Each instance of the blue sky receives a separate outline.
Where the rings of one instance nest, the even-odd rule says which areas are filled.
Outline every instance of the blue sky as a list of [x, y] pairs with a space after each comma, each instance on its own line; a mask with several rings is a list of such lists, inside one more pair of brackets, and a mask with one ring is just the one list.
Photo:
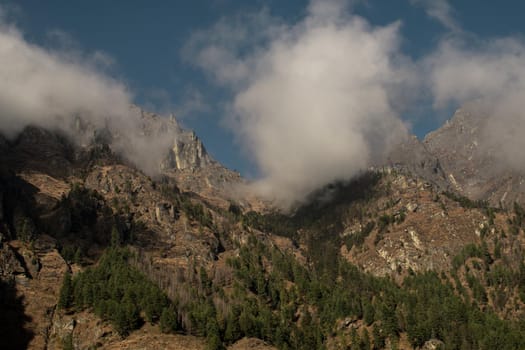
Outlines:
[[[110, 74], [125, 82], [133, 92], [137, 104], [162, 112], [170, 110], [179, 111], [179, 117], [184, 125], [195, 130], [203, 140], [208, 150], [217, 160], [249, 177], [257, 173], [255, 166], [243, 152], [242, 146], [235, 142], [235, 137], [223, 124], [224, 103], [231, 97], [229, 90], [212, 82], [203, 71], [190, 64], [181, 57], [181, 50], [194, 32], [209, 28], [221, 18], [232, 18], [242, 13], [258, 11], [264, 8], [272, 15], [287, 23], [299, 22], [306, 14], [307, 1], [294, 0], [288, 1], [199, 0], [187, 1], [57, 1], [19, 0], [15, 2], [2, 2], [10, 11], [10, 16], [25, 35], [26, 40], [44, 47], [71, 46], [88, 53], [101, 51], [108, 55], [114, 62], [110, 69]], [[426, 55], [448, 31], [437, 21], [427, 16], [422, 6], [413, 5], [409, 0], [383, 1], [370, 0], [359, 3], [353, 11], [375, 25], [385, 25], [401, 19], [402, 50], [405, 54], [415, 59]], [[522, 36], [525, 26], [522, 16], [525, 6], [516, 1], [463, 0], [454, 2], [452, 15], [465, 31], [482, 38], [509, 36]], [[449, 117], [450, 109], [435, 111], [427, 105], [423, 105], [405, 117], [413, 122], [413, 132], [422, 137]]]

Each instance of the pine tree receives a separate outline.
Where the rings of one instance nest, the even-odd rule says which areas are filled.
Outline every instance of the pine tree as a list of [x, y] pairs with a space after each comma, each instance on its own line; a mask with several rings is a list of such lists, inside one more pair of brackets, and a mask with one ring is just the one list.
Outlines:
[[82, 254], [80, 248], [77, 247], [73, 258], [73, 262], [76, 264], [80, 264], [82, 259]]
[[129, 298], [125, 298], [117, 307], [116, 312], [113, 317], [114, 325], [118, 333], [122, 336], [128, 336], [129, 332], [137, 328], [139, 324], [140, 320], [140, 314], [138, 309]]
[[221, 340], [220, 335], [219, 328], [217, 322], [215, 318], [210, 318], [212, 319], [209, 319], [206, 325], [206, 335], [207, 345], [206, 349], [209, 350], [216, 350], [223, 349], [224, 347]]
[[178, 328], [177, 315], [175, 310], [172, 305], [171, 307], [167, 307], [163, 308], [162, 313], [160, 317], [160, 328], [163, 333], [168, 333], [176, 331]]
[[116, 226], [113, 226], [111, 233], [111, 245], [112, 247], [116, 247], [120, 246], [121, 241], [120, 236], [120, 234]]
[[381, 333], [380, 329], [376, 326], [373, 326], [372, 334], [373, 338], [374, 350], [377, 349], [383, 349], [385, 346], [385, 338]]
[[239, 325], [239, 321], [238, 314], [230, 313], [226, 319], [226, 325], [224, 333], [224, 338], [226, 342], [228, 342], [232, 343], [237, 340], [241, 338], [241, 331]]
[[65, 309], [71, 306], [72, 298], [72, 291], [73, 293], [71, 274], [67, 270], [64, 276], [62, 287], [60, 293], [58, 304], [59, 309]]
[[364, 306], [363, 309], [363, 317], [366, 324], [367, 325], [369, 325], [373, 323], [374, 321], [374, 316], [375, 312], [373, 307], [371, 303], [367, 301]]
[[24, 217], [19, 220], [18, 220], [16, 229], [18, 238], [26, 242], [30, 242], [34, 240], [36, 235], [36, 229], [35, 225], [32, 220], [28, 217]]

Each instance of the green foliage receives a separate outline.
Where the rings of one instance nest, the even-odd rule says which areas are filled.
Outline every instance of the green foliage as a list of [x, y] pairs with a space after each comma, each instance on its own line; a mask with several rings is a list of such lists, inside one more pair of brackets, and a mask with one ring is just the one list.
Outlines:
[[373, 341], [374, 347], [374, 349], [383, 349], [385, 346], [385, 336], [381, 330], [380, 327], [374, 326], [373, 325], [372, 334]]
[[76, 264], [81, 264], [82, 260], [82, 252], [80, 248], [78, 247], [77, 247], [74, 254], [73, 258], [73, 262]]
[[[127, 263], [130, 254], [127, 249], [113, 247], [106, 250], [96, 267], [89, 268], [75, 277], [72, 283], [72, 291], [73, 297], [70, 305], [77, 309], [92, 308], [96, 314], [105, 319], [109, 320], [121, 335], [125, 336], [131, 331], [139, 327], [144, 321], [139, 313], [144, 312], [147, 322], [157, 323], [165, 309], [170, 307], [171, 303], [162, 291]], [[173, 323], [165, 321], [165, 329], [172, 329]]]
[[480, 246], [473, 244], [466, 244], [462, 249], [453, 259], [452, 264], [453, 269], [456, 270], [466, 262], [470, 258], [478, 258], [483, 260], [487, 265], [487, 266], [491, 264], [493, 260], [485, 243]]
[[180, 201], [181, 194], [179, 189], [174, 185], [173, 185], [166, 183], [162, 183], [159, 185], [159, 189], [161, 193], [165, 198], [173, 203], [179, 203]]
[[106, 316], [110, 315], [110, 319], [113, 325], [117, 331], [121, 336], [126, 336], [133, 330], [139, 327], [141, 323], [140, 315], [140, 311], [138, 307], [128, 294], [126, 295], [122, 301], [118, 304], [114, 302], [108, 303], [108, 313]]
[[[76, 182], [67, 196], [63, 196], [57, 207], [61, 214], [60, 218], [62, 222], [49, 222], [46, 230], [54, 233], [56, 237], [60, 239], [64, 245], [60, 251], [66, 261], [78, 263], [83, 261], [88, 247], [95, 243], [102, 246], [114, 245], [117, 241], [121, 243], [132, 243], [137, 235], [146, 229], [143, 223], [134, 221], [128, 210], [126, 214], [127, 202], [119, 201], [117, 197], [113, 197], [113, 206], [118, 207], [116, 212], [111, 208], [97, 191], [86, 188]], [[115, 230], [118, 231], [118, 241], [115, 234]], [[72, 249], [72, 244], [67, 242], [75, 242]]]
[[395, 221], [394, 217], [386, 214], [382, 215], [381, 215], [378, 220], [378, 229], [380, 233], [384, 232], [387, 227]]
[[[468, 348], [483, 349], [491, 349], [487, 344], [500, 344], [495, 348], [515, 348], [516, 344], [523, 344], [517, 348], [523, 347], [525, 340], [518, 327], [509, 322], [505, 322], [488, 310], [483, 312], [472, 304], [465, 303], [461, 298], [454, 293], [454, 289], [450, 285], [441, 283], [436, 273], [426, 273], [410, 277], [405, 281], [404, 286], [409, 292], [407, 301], [408, 307], [407, 312], [402, 317], [406, 317], [407, 331], [413, 345], [419, 346], [431, 337], [435, 337], [445, 342], [446, 348], [461, 348], [468, 344]], [[506, 339], [500, 339], [504, 333]]]
[[220, 331], [215, 317], [211, 317], [208, 321], [206, 325], [206, 337], [207, 343], [206, 350], [219, 350], [224, 348], [221, 339]]
[[159, 322], [160, 328], [163, 333], [170, 333], [174, 332], [180, 328], [177, 319], [177, 315], [176, 311], [173, 306], [170, 305], [169, 307], [164, 307], [161, 314]]
[[71, 231], [78, 232], [85, 226], [91, 226], [97, 221], [97, 213], [101, 206], [102, 197], [96, 191], [88, 189], [76, 183], [72, 187], [67, 197], [62, 199], [62, 206], [68, 208], [71, 214]]
[[82, 247], [76, 247], [71, 244], [66, 244], [62, 246], [59, 249], [60, 254], [65, 261], [69, 263], [81, 264], [83, 261], [84, 254], [82, 249], [80, 248]]
[[[510, 349], [525, 347], [525, 338], [519, 325], [499, 319], [490, 309], [480, 310], [476, 305], [464, 300], [451, 284], [443, 282], [435, 272], [407, 276], [402, 286], [395, 285], [390, 279], [373, 277], [347, 262], [338, 260], [336, 276], [306, 268], [297, 262], [294, 257], [269, 247], [255, 240], [250, 240], [248, 245], [240, 248], [238, 257], [229, 259], [228, 264], [234, 269], [236, 278], [241, 282], [241, 287], [237, 289], [236, 299], [241, 307], [226, 318], [225, 340], [230, 342], [243, 336], [258, 336], [281, 348], [313, 349], [322, 347], [325, 339], [332, 334], [338, 321], [347, 317], [356, 317], [373, 328], [370, 334], [355, 335], [355, 344], [360, 348], [383, 348], [387, 338], [396, 343], [400, 332], [406, 332], [413, 347], [421, 347], [428, 339], [435, 338], [442, 340], [447, 348], [489, 349], [494, 348]], [[471, 245], [464, 248], [457, 261], [465, 262], [470, 256], [489, 262], [487, 247]], [[479, 279], [472, 275], [466, 275], [475, 299], [481, 304], [487, 304], [487, 294]], [[493, 277], [499, 283], [505, 283], [501, 279], [509, 278], [501, 272]], [[272, 260], [272, 268], [269, 272], [264, 263], [265, 259]], [[298, 321], [294, 316], [298, 314], [303, 315]], [[525, 277], [521, 280], [525, 286]]]
[[234, 216], [236, 217], [240, 217], [242, 214], [242, 209], [236, 204], [232, 202], [229, 206], [228, 211], [230, 213]]
[[183, 211], [187, 214], [190, 219], [199, 222], [203, 226], [213, 228], [213, 221], [212, 217], [207, 209], [200, 203], [194, 203], [190, 200], [185, 197], [181, 197], [182, 201], [181, 202], [181, 207]]
[[472, 275], [467, 273], [466, 277], [469, 288], [472, 290], [473, 296], [480, 304], [486, 304], [488, 300], [487, 295], [485, 289], [479, 280], [479, 279]]
[[514, 204], [514, 212], [515, 216], [514, 216], [513, 220], [516, 226], [521, 227], [525, 224], [525, 211], [516, 201]]
[[291, 238], [295, 238], [298, 227], [296, 223], [287, 216], [280, 213], [271, 213], [262, 215], [254, 211], [249, 211], [240, 218], [244, 226], [252, 227], [264, 232], [268, 232]]
[[[363, 203], [371, 199], [377, 192], [376, 186], [383, 175], [377, 172], [368, 172], [350, 182], [338, 182], [327, 186], [323, 189], [310, 195], [310, 202], [299, 207], [292, 216], [276, 212], [262, 215], [253, 211], [244, 214], [241, 218], [243, 224], [257, 229], [264, 232], [269, 232], [290, 238], [294, 240], [298, 239], [297, 231], [301, 229], [318, 238], [343, 231], [343, 219], [349, 215], [349, 204]], [[350, 206], [351, 216], [355, 216], [359, 219], [364, 219], [363, 214], [358, 205]]]
[[457, 202], [464, 208], [472, 209], [473, 208], [487, 209], [489, 206], [488, 202], [482, 200], [474, 201], [466, 197], [453, 192], [447, 191], [443, 192], [443, 194], [450, 199]]
[[120, 232], [118, 230], [116, 226], [113, 226], [111, 233], [111, 247], [116, 247], [120, 246], [121, 242]]
[[507, 220], [510, 226], [510, 233], [514, 235], [517, 235], [521, 232], [519, 231], [525, 228], [525, 211], [519, 204], [515, 202], [514, 205], [514, 214], [513, 218]]
[[374, 322], [375, 315], [375, 311], [373, 306], [371, 302], [365, 301], [363, 309], [363, 317], [365, 324], [369, 326], [370, 325]]
[[[525, 325], [499, 319], [491, 309], [489, 299], [498, 307], [504, 307], [511, 289], [516, 290], [525, 299], [525, 264], [515, 271], [494, 260], [486, 244], [465, 246], [453, 260], [452, 283], [434, 273], [411, 273], [400, 286], [388, 278], [378, 278], [366, 273], [339, 257], [339, 248], [342, 242], [349, 248], [361, 245], [374, 229], [383, 232], [388, 226], [403, 221], [403, 213], [381, 216], [374, 221], [364, 208], [367, 202], [374, 194], [381, 175], [370, 173], [352, 183], [337, 184], [314, 197], [311, 203], [296, 210], [293, 215], [274, 213], [263, 215], [253, 212], [244, 213], [233, 203], [227, 213], [229, 220], [238, 220], [245, 226], [289, 237], [306, 245], [307, 263], [299, 262], [296, 257], [251, 236], [227, 262], [233, 273], [233, 280], [225, 286], [215, 281], [202, 266], [193, 265], [190, 269], [184, 296], [173, 303], [154, 285], [128, 264], [129, 252], [120, 247], [116, 238], [96, 266], [78, 275], [63, 288], [64, 294], [72, 295], [64, 307], [89, 308], [112, 323], [116, 330], [124, 336], [144, 322], [158, 323], [162, 331], [168, 333], [183, 330], [189, 333], [207, 338], [207, 349], [220, 349], [244, 337], [257, 337], [283, 349], [323, 349], [328, 338], [338, 335], [342, 321], [350, 317], [369, 327], [366, 332], [351, 331], [352, 349], [382, 349], [389, 342], [396, 345], [401, 334], [407, 334], [412, 347], [421, 347], [428, 339], [437, 338], [444, 342], [447, 349], [508, 349], [525, 347]], [[208, 209], [172, 187], [162, 184], [164, 194], [192, 220], [211, 228], [215, 225]], [[363, 223], [361, 232], [340, 240], [343, 218]], [[470, 203], [458, 197], [458, 201], [469, 207], [484, 203]], [[333, 195], [329, 200], [321, 200], [326, 193]], [[515, 207], [516, 215], [521, 218], [521, 209]], [[460, 283], [460, 276], [466, 280], [465, 286]], [[489, 219], [495, 214], [488, 212]]]
[[60, 292], [58, 304], [58, 308], [63, 309], [65, 309], [71, 306], [73, 295], [73, 289], [71, 275], [69, 271], [66, 271], [66, 272], [63, 279], [63, 283]]
[[66, 262], [71, 263], [74, 259], [76, 253], [75, 248], [73, 245], [68, 244], [61, 247], [60, 246], [60, 251], [59, 249], [61, 255]]
[[209, 322], [215, 321], [216, 313], [215, 307], [211, 300], [202, 296], [198, 296], [189, 306], [189, 316], [191, 323], [191, 333], [201, 336], [205, 336], [208, 334], [208, 330]]

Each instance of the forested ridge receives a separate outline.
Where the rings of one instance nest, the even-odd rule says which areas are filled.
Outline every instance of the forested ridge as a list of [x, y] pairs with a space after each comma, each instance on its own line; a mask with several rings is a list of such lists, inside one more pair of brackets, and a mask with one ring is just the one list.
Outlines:
[[[111, 322], [123, 337], [146, 321], [158, 324], [163, 332], [187, 333], [206, 337], [209, 349], [220, 349], [244, 337], [260, 338], [282, 349], [323, 349], [332, 339], [345, 339], [350, 349], [383, 349], [386, 345], [395, 347], [403, 333], [414, 348], [420, 347], [430, 339], [440, 340], [444, 349], [517, 349], [525, 347], [525, 322], [519, 319], [502, 319], [497, 312], [512, 295], [514, 289], [522, 299], [525, 294], [525, 268], [523, 263], [516, 269], [499, 255], [496, 245], [491, 252], [486, 243], [466, 245], [453, 260], [451, 272], [410, 273], [401, 284], [388, 277], [374, 277], [341, 258], [334, 247], [341, 242], [334, 238], [326, 240], [321, 245], [309, 244], [307, 262], [300, 261], [290, 252], [283, 251], [252, 234], [244, 244], [237, 243], [237, 253], [227, 258], [227, 266], [232, 270], [233, 278], [228, 284], [218, 283], [203, 267], [194, 269], [194, 282], [186, 281], [192, 300], [170, 299], [127, 261], [134, 254], [125, 248], [115, 246], [108, 248], [97, 265], [73, 277], [65, 277], [60, 305], [71, 310], [91, 309], [98, 315]], [[230, 207], [231, 217], [247, 226], [285, 228], [297, 226], [297, 219], [285, 215], [249, 213], [245, 215]], [[518, 205], [513, 219], [518, 223], [522, 214]], [[374, 227], [372, 222], [363, 228], [365, 236]], [[332, 250], [326, 250], [327, 245], [334, 245]]]
[[[525, 269], [519, 244], [525, 229], [525, 211], [518, 203], [509, 209], [493, 208], [483, 201], [472, 201], [450, 192], [419, 193], [417, 198], [432, 195], [431, 203], [442, 210], [440, 216], [445, 218], [454, 210], [486, 218], [479, 230], [479, 240], [458, 247], [456, 255], [450, 257], [450, 266], [438, 266], [437, 271], [416, 272], [410, 269], [402, 271], [394, 277], [379, 277], [350, 262], [340, 251], [365, 251], [377, 247], [414, 215], [393, 194], [392, 176], [379, 172], [367, 172], [353, 182], [336, 183], [313, 195], [309, 202], [291, 212], [244, 210], [241, 205], [232, 201], [228, 208], [211, 204], [199, 196], [181, 191], [169, 180], [149, 180], [163, 202], [162, 207], [173, 211], [166, 220], [154, 209], [156, 223], [161, 222], [168, 228], [178, 223], [177, 229], [186, 234], [172, 246], [181, 247], [187, 263], [172, 275], [154, 263], [152, 257], [163, 258], [163, 247], [158, 245], [152, 251], [143, 240], [153, 238], [152, 223], [138, 219], [137, 209], [142, 205], [134, 191], [132, 181], [125, 179], [111, 197], [77, 183], [51, 208], [56, 218], [68, 217], [67, 226], [60, 226], [52, 217], [35, 215], [30, 202], [8, 218], [16, 238], [34, 250], [42, 231], [53, 232], [60, 253], [71, 269], [65, 274], [58, 302], [58, 314], [73, 315], [82, 312], [93, 313], [109, 324], [123, 340], [145, 324], [157, 325], [160, 332], [205, 337], [208, 349], [222, 349], [246, 337], [260, 339], [280, 349], [321, 349], [326, 348], [375, 349], [405, 347], [420, 348], [431, 339], [444, 349], [525, 349], [525, 323], [523, 319], [525, 296]], [[206, 254], [191, 251], [190, 243], [200, 239], [207, 248]], [[64, 348], [74, 345], [74, 333], [63, 338]], [[357, 228], [343, 235], [350, 224]], [[278, 245], [278, 238], [290, 243]]]

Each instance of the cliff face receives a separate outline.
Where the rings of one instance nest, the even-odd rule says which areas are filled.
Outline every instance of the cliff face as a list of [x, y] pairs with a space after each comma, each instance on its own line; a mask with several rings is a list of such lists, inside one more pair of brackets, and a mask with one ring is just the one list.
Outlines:
[[447, 189], [450, 185], [445, 173], [441, 165], [441, 160], [429, 150], [426, 144], [422, 142], [415, 136], [411, 136], [403, 142], [395, 147], [390, 153], [387, 160], [387, 165], [393, 168], [397, 168], [407, 170], [414, 175], [422, 178], [431, 183], [435, 186], [441, 189]]
[[[362, 245], [347, 245], [342, 247], [342, 254], [355, 264], [376, 275], [388, 275], [398, 278], [409, 271], [449, 270], [452, 257], [457, 254], [460, 248], [470, 243], [479, 243], [480, 227], [487, 224], [487, 217], [479, 210], [462, 208], [459, 204], [440, 194], [434, 185], [425, 180], [398, 172], [394, 169], [388, 169], [379, 185], [381, 195], [367, 208], [378, 208], [377, 215], [393, 218], [394, 223], [383, 226], [376, 225], [364, 240]], [[356, 222], [344, 228], [342, 234], [343, 240], [350, 239], [361, 232], [365, 225], [361, 222]]]
[[183, 129], [173, 115], [168, 118], [159, 116], [159, 115], [145, 111], [136, 106], [131, 106], [131, 113], [139, 114], [142, 122], [141, 129], [144, 134], [153, 136], [158, 135], [165, 134], [169, 135], [170, 140], [170, 144], [166, 151], [166, 156], [159, 166], [163, 170], [194, 170], [204, 168], [212, 164], [216, 163], [208, 154], [203, 144], [193, 131]]
[[234, 198], [234, 186], [241, 184], [243, 180], [239, 173], [227, 169], [209, 155], [205, 147], [194, 131], [182, 129], [173, 115], [168, 118], [161, 117], [153, 113], [147, 112], [137, 107], [132, 107], [132, 113], [139, 113], [142, 121], [141, 127], [145, 135], [168, 135], [169, 142], [166, 148], [165, 155], [160, 162], [159, 167], [160, 173], [173, 179], [181, 190], [194, 192], [222, 207], [229, 205], [229, 200]]
[[184, 132], [179, 133], [175, 139], [173, 147], [169, 150], [169, 154], [161, 166], [162, 169], [167, 170], [173, 169], [180, 170], [193, 170], [209, 166], [213, 161], [208, 155], [200, 139], [196, 136], [194, 132], [182, 131]]
[[421, 141], [413, 135], [392, 150], [385, 165], [395, 168], [406, 170], [412, 174], [421, 177], [443, 191], [452, 191], [474, 200], [488, 201], [492, 206], [510, 208], [514, 202], [525, 203], [525, 173], [511, 164], [507, 158], [511, 155], [506, 154], [493, 130], [494, 119], [483, 113], [481, 109], [474, 102], [457, 110], [453, 116], [440, 128], [431, 132]]
[[497, 148], [496, 143], [488, 141], [491, 137], [488, 122], [488, 117], [471, 106], [467, 106], [457, 110], [453, 117], [441, 128], [428, 134], [424, 140], [424, 144], [431, 154], [438, 159], [449, 183], [454, 190], [469, 198], [476, 200], [487, 200], [494, 206], [503, 206], [507, 207], [515, 201], [522, 202], [525, 198], [524, 174], [514, 170], [505, 162], [504, 157]]

